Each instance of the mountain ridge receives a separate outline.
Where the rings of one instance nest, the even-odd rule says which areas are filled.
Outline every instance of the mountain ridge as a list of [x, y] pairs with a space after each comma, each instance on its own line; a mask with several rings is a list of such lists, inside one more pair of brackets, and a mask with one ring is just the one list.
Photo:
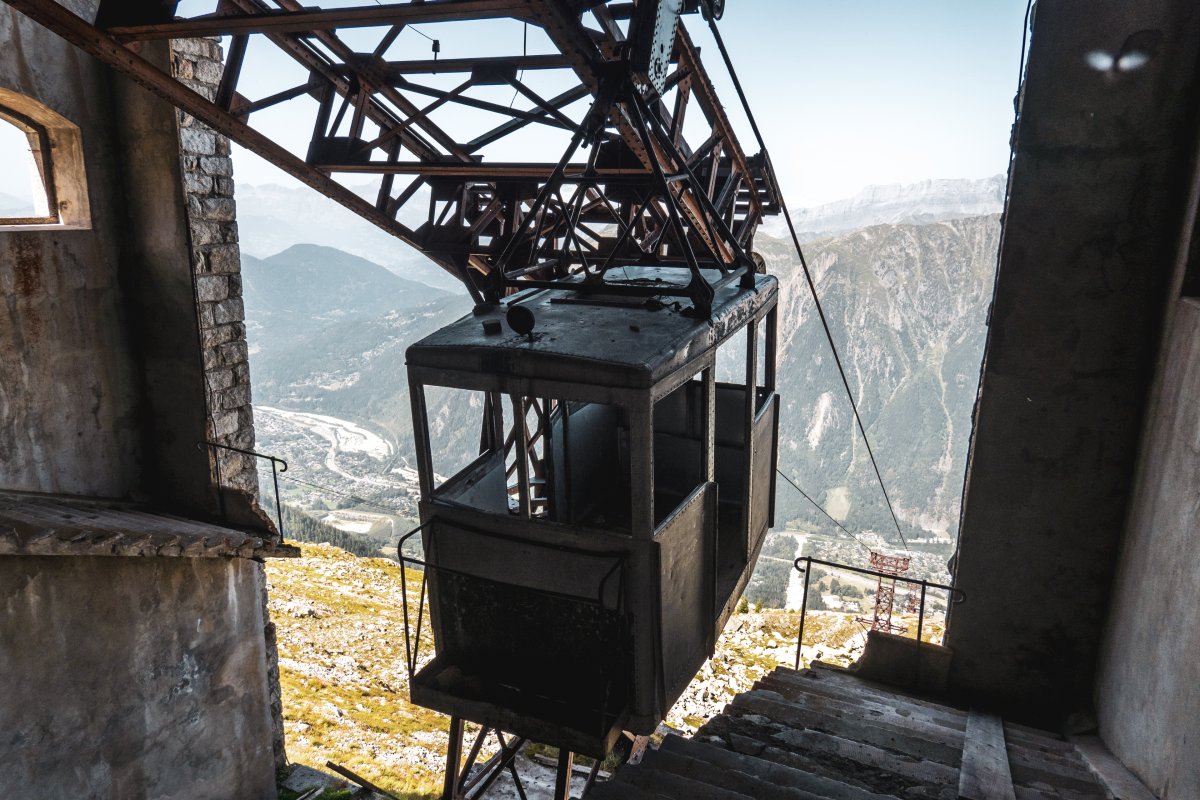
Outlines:
[[[802, 240], [811, 240], [882, 224], [924, 224], [998, 213], [1002, 210], [1006, 188], [1006, 176], [999, 174], [982, 179], [930, 179], [908, 184], [884, 184], [867, 186], [851, 197], [815, 206], [791, 208], [792, 221]], [[782, 218], [776, 217], [763, 222], [762, 231], [777, 238], [787, 238], [786, 224]]]

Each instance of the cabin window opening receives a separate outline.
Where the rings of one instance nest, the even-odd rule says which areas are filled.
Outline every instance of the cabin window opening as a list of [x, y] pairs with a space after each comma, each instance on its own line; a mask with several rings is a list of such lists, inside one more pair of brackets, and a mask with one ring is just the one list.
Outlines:
[[[496, 444], [482, 435], [481, 425], [489, 400], [487, 392], [429, 385], [425, 392], [425, 407], [428, 424], [429, 441], [433, 488], [437, 492], [456, 477], [468, 472], [480, 459], [496, 450]], [[503, 409], [495, 413], [502, 415]]]
[[50, 141], [46, 129], [30, 118], [10, 108], [0, 106], [0, 175], [4, 176], [0, 186], [0, 225], [59, 224], [50, 157]]
[[755, 417], [762, 413], [776, 389], [776, 372], [777, 308], [772, 308], [766, 316], [759, 320], [756, 326], [757, 340], [756, 354], [757, 358]]
[[588, 527], [629, 529], [631, 520], [628, 415], [616, 406], [540, 397], [429, 387], [426, 406], [435, 498], [489, 513], [523, 516]]
[[546, 417], [545, 464], [542, 474], [547, 488], [543, 493], [548, 502], [545, 517], [570, 525], [627, 531], [631, 525], [631, 497], [629, 416], [623, 408], [608, 404], [571, 401], [557, 403]]
[[685, 383], [655, 403], [653, 424], [654, 470], [654, 494], [655, 526], [659, 525], [684, 503], [696, 488], [706, 481], [705, 434], [708, 422], [705, 404], [705, 382], [702, 374]]

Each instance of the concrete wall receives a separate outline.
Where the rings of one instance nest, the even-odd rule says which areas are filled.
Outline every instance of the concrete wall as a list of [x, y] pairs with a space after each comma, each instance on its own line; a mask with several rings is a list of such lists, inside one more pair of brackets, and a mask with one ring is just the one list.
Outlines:
[[[1037, 4], [1021, 111], [962, 520], [955, 581], [968, 596], [952, 613], [946, 643], [955, 653], [951, 682], [962, 694], [1047, 723], [1090, 706], [1096, 658], [1133, 478], [1144, 406], [1152, 375], [1183, 211], [1192, 132], [1200, 9], [1192, 0], [1152, 0], [1140, 3], [1067, 1]], [[1118, 53], [1137, 31], [1155, 31], [1154, 58], [1138, 72], [1097, 72], [1085, 58], [1092, 51]]]
[[260, 564], [246, 559], [196, 558], [0, 557], [0, 671], [6, 685], [0, 713], [0, 794], [7, 798], [115, 798], [126, 800], [268, 799], [276, 797], [267, 694], [262, 607], [259, 602], [263, 573]]
[[[44, 105], [80, 128], [91, 214], [89, 230], [0, 230], [0, 281], [5, 307], [0, 316], [0, 489], [145, 499], [197, 519], [228, 517], [239, 524], [260, 528], [267, 524], [253, 513], [258, 476], [253, 457], [196, 449], [206, 439], [251, 450], [254, 443], [229, 142], [80, 53], [74, 47], [6, 7], [0, 8], [0, 89]], [[221, 72], [221, 51], [215, 40], [146, 45], [140, 54], [177, 73], [195, 90], [213, 94]], [[213, 483], [242, 491], [218, 498]], [[77, 3], [76, 10], [87, 17], [93, 4]]]
[[[0, 230], [0, 490], [126, 498], [171, 514], [262, 531], [270, 524], [256, 507], [257, 477], [254, 459], [196, 447], [206, 440], [247, 448], [254, 446], [229, 143], [6, 6], [0, 4], [0, 99], [40, 104], [79, 128], [91, 218], [77, 229]], [[0, 606], [0, 672], [7, 684], [50, 692], [45, 676], [63, 678], [61, 699], [41, 711], [25, 708], [26, 695], [10, 691], [0, 699], [0, 749], [11, 772], [0, 771], [0, 787], [19, 789], [35, 776], [48, 789], [21, 796], [80, 797], [256, 796], [284, 757], [272, 628], [266, 616], [261, 563], [240, 560], [148, 561], [137, 567], [115, 567], [124, 560], [65, 557], [59, 562], [10, 556], [0, 560], [0, 592], [23, 585], [25, 593]], [[222, 54], [215, 40], [147, 44], [138, 52], [210, 95], [219, 81]], [[185, 705], [158, 680], [180, 666], [181, 659], [212, 678], [193, 683]], [[61, 652], [71, 640], [52, 640], [64, 660], [55, 673], [31, 651], [67, 629], [86, 658]], [[29, 718], [37, 739], [4, 739], [9, 721]], [[86, 19], [95, 15], [96, 0], [63, 3]], [[231, 695], [233, 679], [244, 686]]]
[[1200, 550], [1200, 300], [1178, 300], [1155, 398], [1151, 405], [1129, 525], [1112, 594], [1112, 608], [1096, 691], [1101, 733], [1109, 748], [1163, 800], [1183, 800], [1200, 797], [1200, 730]]
[[[84, 129], [83, 144], [92, 214], [92, 230], [9, 232], [0, 227], [0, 462], [0, 488], [108, 496], [128, 495], [139, 483], [141, 450], [139, 373], [126, 321], [129, 310], [117, 267], [121, 252], [123, 161], [112, 123], [112, 99], [107, 74], [59, 39], [5, 6], [0, 9], [0, 87], [34, 98]], [[53, 68], [36, 66], [43, 59]]]

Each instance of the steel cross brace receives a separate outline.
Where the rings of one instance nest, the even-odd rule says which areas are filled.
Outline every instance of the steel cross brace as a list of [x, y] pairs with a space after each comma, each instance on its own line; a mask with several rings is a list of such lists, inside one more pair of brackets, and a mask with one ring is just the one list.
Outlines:
[[[697, 274], [724, 275], [743, 266], [761, 216], [779, 209], [778, 193], [767, 159], [744, 154], [685, 28], [679, 24], [665, 77], [655, 90], [634, 67], [641, 6], [665, 1], [572, 3], [555, 0], [421, 0], [335, 9], [304, 7], [295, 0], [220, 0], [217, 14], [164, 20], [160, 3], [102, 1], [98, 25], [46, 0], [4, 0], [7, 4], [279, 168], [415, 248], [463, 281], [478, 302], [481, 286], [553, 285], [603, 273], [612, 267], [651, 263], [686, 267], [691, 276], [689, 294], [702, 312], [706, 295]], [[411, 24], [452, 37], [456, 22], [505, 19], [540, 29], [556, 52], [524, 52], [481, 58], [391, 59], [401, 33]], [[141, 54], [142, 42], [197, 36], [231, 36], [226, 64], [215, 98], [202, 95]], [[491, 150], [524, 135], [530, 126], [573, 136], [588, 127], [587, 142], [601, 152], [564, 164], [514, 161]], [[293, 86], [258, 97], [243, 95], [246, 74], [254, 71], [251, 42], [265, 42], [294, 61], [302, 78]], [[268, 108], [284, 108], [313, 119], [307, 152], [293, 152], [274, 141], [255, 115]], [[377, 45], [368, 53], [350, 45], [341, 31], [366, 28], [378, 29]], [[531, 83], [539, 75], [552, 73], [569, 78], [569, 86], [550, 97]], [[522, 101], [505, 106], [482, 95], [494, 85], [510, 86]], [[372, 202], [340, 181], [366, 175], [377, 181]], [[468, 130], [452, 109], [480, 112], [496, 122]], [[700, 110], [688, 120], [703, 130], [704, 142], [689, 142], [682, 123], [690, 107]], [[436, 73], [457, 73], [463, 78], [452, 91], [428, 84]], [[615, 281], [600, 287], [607, 294], [640, 294]]]

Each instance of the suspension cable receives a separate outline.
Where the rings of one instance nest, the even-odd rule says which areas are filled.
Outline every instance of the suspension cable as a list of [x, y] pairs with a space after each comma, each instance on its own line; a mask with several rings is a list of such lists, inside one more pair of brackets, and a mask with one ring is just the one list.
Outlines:
[[305, 486], [352, 501], [359, 505], [367, 506], [399, 516], [410, 516], [407, 512], [402, 509], [393, 506], [383, 505], [378, 502], [312, 482], [300, 479], [290, 475], [279, 475], [280, 479]]
[[871, 548], [835, 518], [830, 515], [826, 509], [819, 504], [810, 496], [794, 481], [786, 474], [776, 467], [776, 472], [782, 477], [806, 499], [810, 503], [839, 528], [861, 546], [871, 552]]
[[[782, 210], [809, 289], [842, 382], [884, 499], [895, 526], [898, 535], [906, 551], [909, 549], [886, 487], [839, 354], [832, 335], [831, 330], [786, 203], [781, 202]], [[766, 163], [770, 165], [771, 161], [766, 144], [749, 104], [738, 76], [716, 24], [715, 14], [706, 15], [709, 28], [719, 49], [736, 91]], [[701, 0], [707, 5], [710, 0]]]

